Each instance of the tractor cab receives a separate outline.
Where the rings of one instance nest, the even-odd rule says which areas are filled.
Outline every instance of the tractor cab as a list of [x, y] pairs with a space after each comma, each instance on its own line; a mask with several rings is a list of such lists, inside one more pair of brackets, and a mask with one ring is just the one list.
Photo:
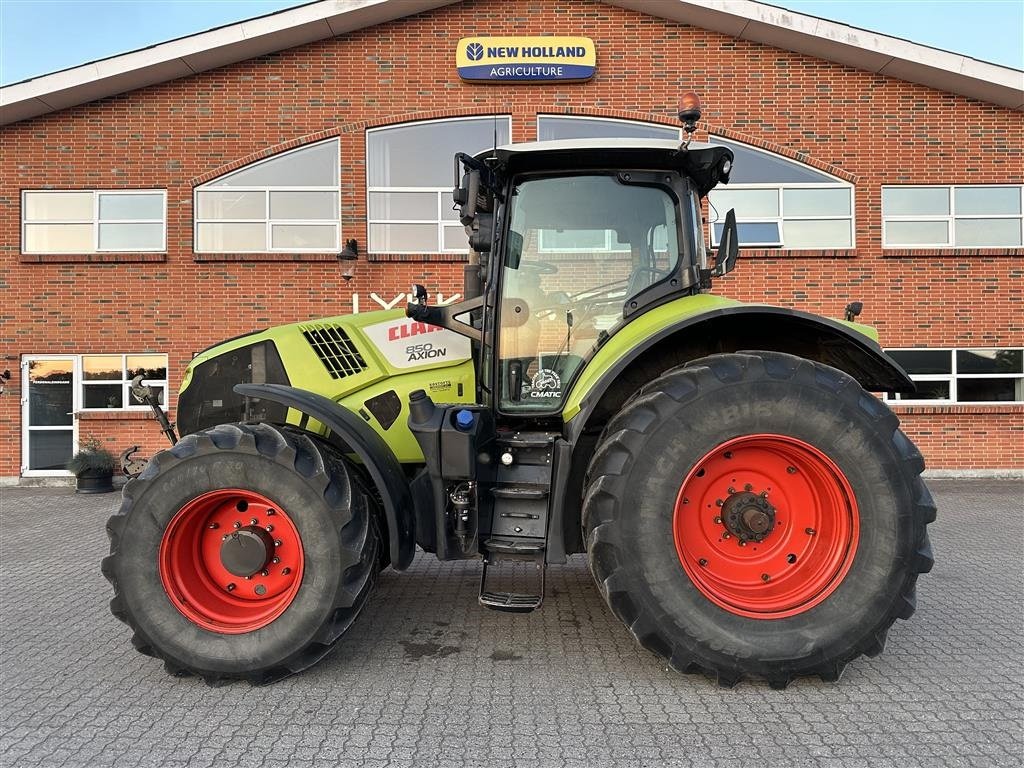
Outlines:
[[713, 275], [725, 275], [736, 263], [735, 218], [728, 216], [719, 257], [711, 267], [702, 225], [701, 200], [716, 184], [727, 182], [733, 155], [726, 147], [693, 143], [683, 146], [671, 141], [582, 139], [510, 145], [457, 159], [454, 197], [475, 253], [466, 269], [463, 304], [442, 309], [410, 304], [410, 317], [471, 334], [480, 340], [479, 397], [501, 414], [527, 416], [557, 415], [575, 378], [602, 345], [646, 311], [707, 288]]

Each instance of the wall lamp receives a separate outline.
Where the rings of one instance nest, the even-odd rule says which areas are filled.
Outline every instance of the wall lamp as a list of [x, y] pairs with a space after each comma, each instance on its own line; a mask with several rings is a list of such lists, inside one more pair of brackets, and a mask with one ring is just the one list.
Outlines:
[[339, 262], [342, 262], [342, 277], [347, 281], [351, 280], [354, 275], [355, 270], [355, 266], [354, 262], [358, 259], [358, 244], [355, 238], [347, 240], [343, 249], [338, 255]]

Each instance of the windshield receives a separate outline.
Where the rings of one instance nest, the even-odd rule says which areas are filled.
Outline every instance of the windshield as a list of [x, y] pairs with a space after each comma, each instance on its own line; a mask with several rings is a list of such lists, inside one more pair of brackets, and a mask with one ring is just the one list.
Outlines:
[[597, 346], [603, 333], [621, 320], [625, 304], [644, 289], [673, 274], [680, 256], [675, 198], [665, 188], [622, 183], [615, 174], [529, 179], [516, 185], [512, 197], [499, 315], [500, 403], [502, 410], [558, 410], [571, 378], [588, 354]]

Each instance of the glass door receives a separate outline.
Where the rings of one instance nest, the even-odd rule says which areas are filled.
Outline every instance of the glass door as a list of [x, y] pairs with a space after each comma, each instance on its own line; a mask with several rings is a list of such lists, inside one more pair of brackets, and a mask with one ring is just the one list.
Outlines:
[[77, 360], [74, 356], [40, 356], [27, 356], [23, 361], [22, 404], [23, 411], [22, 472], [25, 476], [66, 475], [65, 465], [77, 448], [76, 392], [78, 379]]

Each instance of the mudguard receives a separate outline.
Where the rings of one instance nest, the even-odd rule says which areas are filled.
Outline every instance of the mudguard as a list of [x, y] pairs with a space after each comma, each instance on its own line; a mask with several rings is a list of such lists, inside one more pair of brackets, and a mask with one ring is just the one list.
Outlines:
[[237, 384], [233, 389], [238, 395], [272, 401], [298, 411], [319, 422], [328, 429], [328, 438], [341, 448], [358, 456], [370, 475], [382, 500], [387, 523], [391, 565], [397, 570], [405, 570], [411, 563], [415, 550], [415, 536], [412, 497], [406, 477], [401, 465], [385, 441], [353, 413], [327, 397], [304, 390], [279, 384]]
[[848, 373], [869, 391], [914, 392], [916, 387], [904, 370], [870, 337], [857, 329], [865, 326], [833, 320], [801, 311], [771, 306], [735, 304], [692, 314], [658, 329], [633, 345], [623, 354], [598, 366], [599, 371], [587, 371], [578, 379], [566, 403], [563, 418], [568, 424], [571, 437], [579, 434], [605, 394], [631, 365], [647, 354], [656, 354], [673, 346], [684, 346], [693, 351], [692, 359], [710, 354], [751, 350], [778, 351], [818, 361]]

